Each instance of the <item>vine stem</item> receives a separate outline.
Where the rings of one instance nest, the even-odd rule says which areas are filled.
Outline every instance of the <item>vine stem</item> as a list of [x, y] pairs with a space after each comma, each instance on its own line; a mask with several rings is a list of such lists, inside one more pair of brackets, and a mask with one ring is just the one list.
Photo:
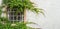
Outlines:
[[26, 23], [26, 9], [24, 9], [24, 23]]

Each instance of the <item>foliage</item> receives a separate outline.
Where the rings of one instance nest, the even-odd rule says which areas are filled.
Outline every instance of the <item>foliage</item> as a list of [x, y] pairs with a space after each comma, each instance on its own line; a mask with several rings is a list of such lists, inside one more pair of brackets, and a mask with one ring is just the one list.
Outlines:
[[[1, 10], [0, 10], [0, 15], [1, 15]], [[1, 9], [1, 8], [0, 8]]]
[[[27, 9], [37, 13], [41, 12], [39, 13], [43, 13], [42, 9], [36, 8], [32, 5], [35, 3], [33, 3], [29, 0], [3, 0], [2, 5], [3, 6], [7, 6], [7, 8], [9, 8], [11, 10], [16, 9], [17, 10], [16, 13], [20, 12], [24, 12], [24, 10], [28, 10]], [[11, 26], [12, 23], [6, 18], [1, 18], [1, 13], [2, 13], [1, 9], [4, 7], [0, 7], [0, 25], [0, 29], [28, 29], [26, 28], [33, 29], [31, 27], [27, 27], [26, 24], [31, 24], [31, 21], [30, 23], [26, 22], [28, 23], [20, 22], [22, 23], [17, 22], [13, 23], [17, 25], [15, 26]], [[3, 21], [3, 19], [4, 19], [4, 20]], [[34, 24], [35, 24], [35, 23], [34, 22]]]
[[26, 24], [22, 23], [24, 22], [19, 23], [16, 23], [16, 26], [11, 26], [12, 22], [11, 24], [10, 22], [5, 24], [0, 23], [0, 29], [27, 29]]
[[[17, 25], [13, 26], [11, 26], [12, 23], [9, 22], [4, 24], [0, 23], [0, 29], [36, 29], [38, 28], [33, 28], [25, 25], [28, 24], [30, 23], [19, 22], [21, 23], [16, 22], [18, 23], [13, 23]], [[32, 24], [35, 24], [33, 23], [29, 22]]]
[[18, 9], [16, 10], [20, 10], [18, 11], [22, 12], [27, 9], [37, 13], [39, 12], [43, 13], [41, 10], [43, 9], [36, 8], [32, 5], [35, 3], [33, 3], [29, 0], [3, 0], [3, 3], [1, 3], [6, 5], [11, 9], [15, 8], [14, 7]]

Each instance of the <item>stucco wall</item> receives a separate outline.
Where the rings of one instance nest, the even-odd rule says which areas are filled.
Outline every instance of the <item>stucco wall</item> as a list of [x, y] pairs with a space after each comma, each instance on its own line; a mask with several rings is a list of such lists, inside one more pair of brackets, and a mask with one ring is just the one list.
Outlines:
[[[38, 15], [38, 16], [35, 16], [34, 14], [30, 14], [31, 15], [31, 17], [29, 16], [29, 17], [32, 22], [35, 22], [40, 25], [41, 28], [43, 29], [60, 29], [60, 0], [31, 0], [37, 4], [36, 6], [38, 6], [39, 8], [43, 8], [45, 10], [46, 17], [43, 16], [43, 15]], [[31, 12], [30, 12], [31, 13]], [[29, 13], [28, 14], [29, 14]]]
[[[44, 29], [60, 29], [60, 0], [31, 0], [37, 4], [36, 6], [40, 7], [38, 8], [43, 8], [45, 11], [46, 17], [45, 17], [41, 14], [36, 15], [35, 13], [28, 11], [27, 12], [27, 20], [30, 21], [34, 22], [40, 25], [35, 26], [37, 25], [30, 25], [28, 26], [38, 27]], [[0, 4], [1, 2], [1, 0], [0, 0]]]

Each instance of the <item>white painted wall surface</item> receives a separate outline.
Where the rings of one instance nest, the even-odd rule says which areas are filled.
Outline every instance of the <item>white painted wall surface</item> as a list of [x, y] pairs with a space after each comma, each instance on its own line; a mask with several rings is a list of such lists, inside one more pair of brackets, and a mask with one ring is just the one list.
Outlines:
[[[34, 1], [37, 5], [36, 6], [40, 7], [38, 8], [43, 8], [46, 12], [45, 11], [46, 17], [41, 16], [43, 15], [34, 16], [34, 14], [27, 13], [30, 14], [28, 17], [32, 20], [31, 21], [35, 22], [40, 25], [41, 28], [44, 29], [60, 29], [60, 0], [31, 0]], [[31, 17], [29, 16], [31, 15]]]
[[[27, 12], [27, 20], [30, 21], [34, 22], [40, 25], [40, 26], [29, 25], [35, 27], [39, 27], [43, 29], [60, 29], [60, 0], [31, 0], [37, 4], [36, 6], [40, 7], [38, 8], [43, 8], [45, 11], [46, 17], [42, 16], [44, 15], [39, 14], [36, 16], [37, 15], [32, 12], [28, 11]], [[1, 2], [1, 0], [0, 0], [0, 4]]]

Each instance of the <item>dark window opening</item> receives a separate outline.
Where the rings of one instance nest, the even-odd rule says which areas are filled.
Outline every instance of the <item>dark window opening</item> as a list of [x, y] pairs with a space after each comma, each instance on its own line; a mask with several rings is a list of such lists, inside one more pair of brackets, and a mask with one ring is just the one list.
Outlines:
[[23, 21], [23, 19], [24, 17], [22, 12], [18, 12], [16, 16], [15, 14], [17, 10], [17, 8], [13, 8], [11, 11], [9, 7], [7, 9], [7, 13], [9, 16], [8, 15], [9, 19], [8, 17], [9, 21]]

